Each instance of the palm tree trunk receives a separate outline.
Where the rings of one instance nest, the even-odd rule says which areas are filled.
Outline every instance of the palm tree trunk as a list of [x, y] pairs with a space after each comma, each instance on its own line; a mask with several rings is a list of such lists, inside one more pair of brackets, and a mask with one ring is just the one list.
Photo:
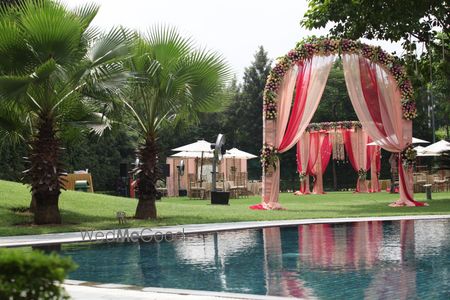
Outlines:
[[31, 200], [29, 209], [31, 213], [34, 213], [36, 210], [36, 200], [33, 194], [32, 193], [32, 198]]
[[158, 168], [158, 151], [154, 134], [149, 134], [146, 139], [145, 143], [141, 145], [138, 151], [138, 155], [140, 160], [140, 165], [136, 167], [135, 171], [134, 171], [137, 176], [137, 184], [138, 190], [137, 192], [139, 197], [138, 204], [136, 209], [135, 218], [140, 219], [157, 219], [157, 212], [155, 203], [157, 191], [156, 188], [156, 182], [159, 178], [161, 174]]
[[40, 113], [38, 122], [36, 134], [29, 143], [30, 147], [28, 161], [30, 168], [25, 171], [25, 177], [31, 185], [32, 199], [35, 203], [34, 214], [34, 220], [35, 224], [61, 224], [61, 217], [58, 205], [61, 184], [60, 177], [63, 172], [61, 163], [59, 160], [61, 152], [60, 142], [56, 135], [55, 121], [53, 117], [50, 113]]

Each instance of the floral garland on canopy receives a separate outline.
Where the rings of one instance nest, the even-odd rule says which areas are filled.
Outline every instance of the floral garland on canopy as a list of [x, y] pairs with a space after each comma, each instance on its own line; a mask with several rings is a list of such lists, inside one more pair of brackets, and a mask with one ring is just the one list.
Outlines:
[[341, 129], [361, 129], [362, 127], [361, 122], [357, 121], [340, 121], [336, 122], [329, 122], [315, 123], [311, 123], [307, 126], [306, 130], [307, 132], [318, 131], [327, 131]]
[[401, 93], [401, 101], [404, 120], [411, 120], [417, 117], [417, 111], [415, 101], [413, 97], [413, 90], [411, 82], [407, 77], [406, 71], [402, 65], [399, 58], [384, 51], [381, 47], [368, 45], [360, 42], [346, 39], [319, 37], [310, 37], [297, 43], [295, 49], [289, 51], [287, 55], [279, 58], [275, 66], [269, 74], [265, 87], [263, 96], [264, 104], [264, 118], [267, 120], [273, 120], [277, 118], [277, 109], [276, 100], [279, 87], [285, 74], [292, 66], [301, 61], [306, 59], [310, 59], [315, 55], [339, 55], [349, 53], [354, 53], [359, 54], [373, 62], [378, 63], [395, 78], [398, 87]]

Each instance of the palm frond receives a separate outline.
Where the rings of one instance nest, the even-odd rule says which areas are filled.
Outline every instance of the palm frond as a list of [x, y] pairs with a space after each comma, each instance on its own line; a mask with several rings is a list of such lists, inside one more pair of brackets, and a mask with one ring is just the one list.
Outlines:
[[101, 7], [97, 4], [91, 3], [87, 3], [87, 4], [80, 6], [79, 6], [72, 10], [74, 14], [80, 18], [82, 25], [84, 29], [87, 29], [97, 14], [100, 8]]
[[0, 99], [9, 99], [14, 98], [25, 93], [28, 87], [33, 80], [32, 76], [13, 76], [5, 75], [0, 77]]
[[15, 103], [13, 102], [11, 103], [6, 103], [2, 105], [2, 109], [0, 109], [0, 144], [17, 144], [24, 141], [28, 137], [32, 134], [27, 123], [28, 117], [28, 113]]
[[25, 39], [23, 39], [23, 33], [17, 24], [17, 23], [12, 20], [5, 19], [1, 19], [0, 24], [0, 74], [11, 74], [20, 75], [27, 71], [27, 66], [32, 59], [32, 54], [28, 47]]
[[82, 36], [83, 32], [79, 17], [67, 10], [61, 4], [51, 1], [26, 1], [23, 6], [19, 21], [20, 26], [26, 40], [36, 57], [42, 63], [52, 57], [59, 64], [69, 64], [77, 61], [84, 51], [80, 46], [83, 42]]
[[88, 58], [91, 62], [93, 67], [106, 63], [115, 62], [124, 58], [129, 55], [129, 49], [131, 41], [134, 35], [132, 31], [121, 27], [117, 27], [111, 29], [107, 34], [101, 35], [98, 39], [94, 41], [93, 45], [91, 46], [87, 55]]
[[36, 68], [36, 71], [30, 76], [33, 78], [35, 83], [39, 83], [43, 81], [48, 78], [51, 74], [57, 70], [57, 66], [55, 61], [52, 57], [49, 60], [45, 62], [41, 65]]
[[147, 33], [144, 37], [144, 40], [151, 46], [151, 50], [149, 54], [151, 57], [158, 60], [160, 64], [168, 68], [177, 63], [180, 58], [190, 53], [194, 49], [194, 44], [191, 38], [186, 38], [181, 35], [175, 27], [164, 25], [158, 25], [149, 29]]

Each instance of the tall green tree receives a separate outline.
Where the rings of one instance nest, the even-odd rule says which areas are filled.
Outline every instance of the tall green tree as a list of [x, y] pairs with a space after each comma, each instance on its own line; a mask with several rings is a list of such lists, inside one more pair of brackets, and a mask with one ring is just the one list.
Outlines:
[[[123, 102], [136, 123], [134, 129], [139, 135], [140, 143], [138, 150], [139, 164], [134, 171], [137, 178], [138, 195], [139, 199], [135, 215], [139, 219], [157, 218], [157, 213], [155, 204], [156, 196], [156, 182], [162, 175], [158, 167], [158, 158], [160, 151], [157, 141], [161, 129], [169, 126], [173, 127], [178, 122], [194, 122], [198, 120], [199, 113], [204, 112], [219, 111], [226, 103], [224, 96], [224, 85], [229, 78], [230, 70], [222, 57], [216, 53], [205, 50], [196, 49], [192, 41], [188, 38], [184, 38], [173, 28], [163, 26], [150, 29], [146, 34], [136, 39], [128, 65], [135, 77], [129, 81], [129, 87], [124, 94]], [[176, 131], [170, 133], [176, 135]]]
[[25, 172], [25, 179], [31, 186], [32, 198], [37, 202], [33, 221], [37, 224], [62, 223], [58, 203], [64, 172], [61, 159], [64, 150], [61, 146], [61, 133], [73, 120], [86, 121], [97, 119], [105, 120], [101, 109], [98, 104], [117, 93], [117, 87], [126, 80], [120, 59], [128, 55], [128, 42], [131, 35], [122, 29], [113, 29], [104, 35], [89, 26], [97, 13], [98, 7], [94, 5], [86, 5], [70, 11], [62, 4], [48, 0], [28, 0], [17, 6], [0, 9], [0, 109], [0, 125], [3, 130], [16, 132], [21, 139], [25, 140], [28, 147], [28, 168]]
[[[261, 45], [255, 54], [250, 66], [245, 69], [242, 86], [240, 87], [227, 111], [229, 115], [226, 126], [228, 132], [231, 138], [228, 139], [227, 146], [233, 146], [238, 147], [243, 150], [258, 155], [262, 146], [262, 132], [263, 128], [262, 109], [264, 87], [269, 73], [271, 69], [271, 61], [268, 57], [267, 53]], [[249, 160], [249, 177], [260, 178], [261, 174], [261, 169], [258, 159]]]
[[331, 70], [318, 108], [313, 117], [312, 122], [333, 122], [347, 120], [358, 120], [349, 97], [347, 89], [341, 60], [337, 60]]
[[429, 45], [434, 44], [438, 33], [437, 27], [442, 29], [446, 34], [450, 31], [449, 20], [449, 5], [448, 1], [438, 0], [398, 0], [394, 1], [388, 0], [362, 0], [358, 1], [338, 0], [308, 0], [308, 9], [300, 23], [308, 29], [325, 27], [327, 24], [332, 23], [331, 33], [337, 35], [343, 36], [354, 39], [362, 38], [396, 41], [403, 39], [406, 50], [409, 46], [410, 36], [421, 42], [425, 42]]

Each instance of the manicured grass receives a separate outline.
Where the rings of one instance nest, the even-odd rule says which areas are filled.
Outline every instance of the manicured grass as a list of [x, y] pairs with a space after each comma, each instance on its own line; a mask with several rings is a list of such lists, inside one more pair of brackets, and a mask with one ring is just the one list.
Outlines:
[[[125, 226], [131, 227], [202, 223], [242, 221], [342, 217], [405, 215], [434, 214], [450, 214], [450, 193], [434, 193], [429, 207], [407, 207], [393, 208], [386, 206], [399, 196], [384, 192], [373, 194], [354, 194], [350, 192], [333, 192], [323, 195], [295, 196], [291, 194], [280, 194], [280, 201], [287, 210], [281, 211], [252, 211], [247, 206], [261, 202], [259, 197], [251, 197], [243, 199], [232, 199], [229, 206], [210, 205], [208, 200], [189, 200], [185, 198], [165, 198], [157, 204], [159, 218], [155, 221], [140, 221], [129, 218]], [[30, 200], [30, 194], [28, 188], [22, 184], [5, 181], [0, 181], [0, 236], [76, 231], [91, 229], [102, 229], [123, 228], [124, 224], [120, 226], [115, 218], [116, 211], [125, 211], [128, 216], [133, 216], [136, 205], [136, 200], [128, 198], [78, 192], [67, 191], [63, 192], [60, 198], [60, 207], [63, 221], [63, 225], [41, 226], [32, 225], [32, 216], [28, 213], [14, 212], [13, 208], [28, 207]], [[415, 200], [425, 200], [425, 194], [415, 194]]]

